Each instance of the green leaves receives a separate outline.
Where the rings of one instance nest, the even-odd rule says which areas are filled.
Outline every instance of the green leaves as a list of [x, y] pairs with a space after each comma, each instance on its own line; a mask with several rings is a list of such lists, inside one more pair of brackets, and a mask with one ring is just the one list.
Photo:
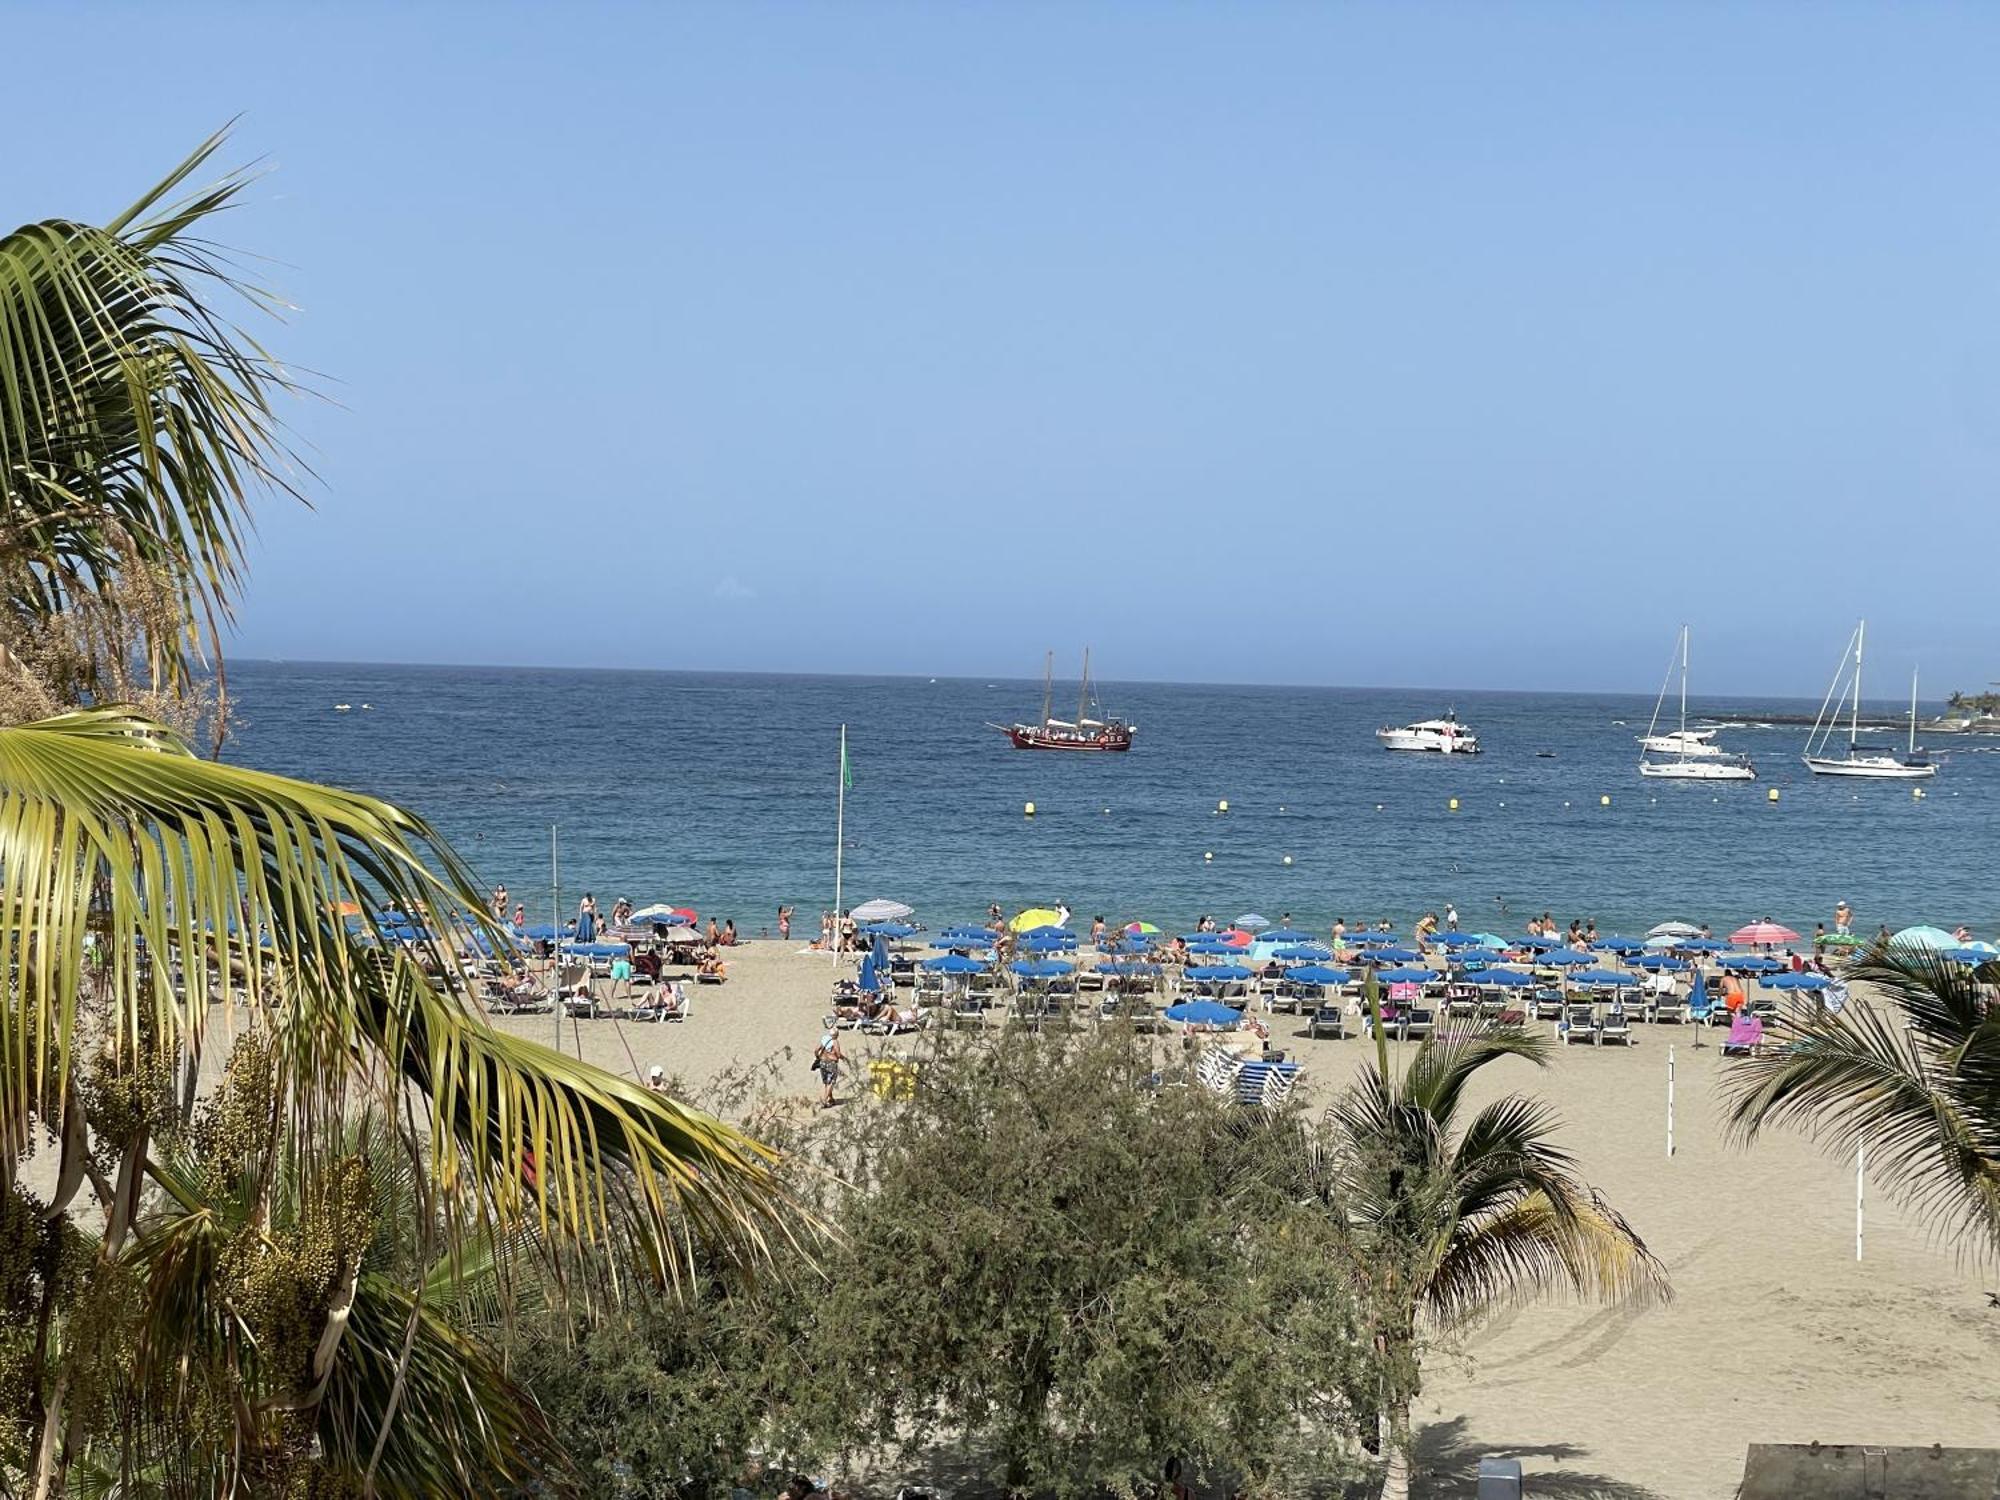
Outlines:
[[80, 597], [110, 598], [109, 584], [130, 561], [160, 568], [179, 589], [183, 629], [147, 628], [146, 647], [161, 680], [178, 680], [191, 652], [227, 612], [237, 584], [251, 500], [262, 493], [295, 494], [292, 459], [279, 442], [272, 399], [294, 383], [258, 344], [217, 310], [229, 301], [272, 310], [273, 298], [235, 276], [194, 231], [238, 198], [249, 179], [239, 172], [181, 198], [173, 196], [212, 159], [224, 137], [212, 136], [128, 210], [102, 229], [60, 218], [23, 226], [0, 239], [0, 606], [28, 618], [52, 618]]
[[1978, 974], [1922, 948], [1894, 947], [1872, 950], [1846, 974], [1855, 999], [1835, 1015], [1816, 1011], [1787, 1019], [1779, 1034], [1784, 1045], [1732, 1065], [1730, 1125], [1747, 1142], [1771, 1125], [1794, 1126], [1846, 1157], [1866, 1141], [1872, 1172], [1937, 1232], [1955, 1237], [1984, 1260], [2000, 1255], [2000, 1015], [1991, 1004]]

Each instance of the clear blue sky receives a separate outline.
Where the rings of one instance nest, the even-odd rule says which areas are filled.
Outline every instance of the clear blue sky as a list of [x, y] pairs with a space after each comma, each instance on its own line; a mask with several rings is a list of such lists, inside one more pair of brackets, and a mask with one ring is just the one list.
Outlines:
[[1855, 616], [1866, 612], [1885, 696], [1918, 657], [1937, 691], [2000, 676], [1992, 576], [2000, 525], [2000, 6], [1446, 5], [446, 5], [13, 7], [7, 29], [12, 115], [47, 124], [0, 163], [7, 218], [109, 215], [212, 128], [241, 113], [231, 156], [274, 166], [225, 230], [302, 309], [274, 346], [327, 377], [334, 401], [291, 413], [321, 478], [314, 511], [267, 507], [235, 650], [286, 657], [1027, 675], [1090, 642], [1107, 677], [1652, 690], [1679, 620], [1696, 626], [1697, 690], [1819, 694]]

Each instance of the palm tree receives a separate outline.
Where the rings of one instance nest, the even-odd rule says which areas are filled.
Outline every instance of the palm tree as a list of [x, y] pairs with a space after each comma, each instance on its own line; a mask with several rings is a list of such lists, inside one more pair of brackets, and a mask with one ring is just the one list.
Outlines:
[[[0, 1011], [0, 1183], [19, 1198], [21, 1156], [44, 1141], [56, 1157], [55, 1193], [35, 1211], [55, 1222], [89, 1185], [100, 1217], [86, 1292], [113, 1283], [115, 1268], [148, 1260], [152, 1191], [173, 1191], [160, 1143], [191, 1116], [203, 1059], [219, 1026], [261, 1036], [273, 1057], [269, 1131], [242, 1170], [265, 1194], [254, 1216], [268, 1222], [281, 1169], [302, 1174], [295, 1191], [309, 1201], [340, 1192], [340, 1159], [310, 1149], [364, 1107], [396, 1122], [398, 1147], [418, 1163], [453, 1252], [466, 1225], [501, 1243], [525, 1229], [552, 1246], [616, 1251], [600, 1263], [670, 1282], [685, 1273], [691, 1240], [750, 1263], [791, 1223], [762, 1146], [711, 1118], [557, 1052], [491, 1028], [470, 1004], [451, 923], [506, 941], [487, 926], [470, 872], [421, 819], [376, 799], [204, 760], [159, 727], [113, 710], [90, 710], [0, 732], [0, 966], [18, 976]], [[49, 1275], [40, 1283], [29, 1417], [34, 1428], [28, 1490], [49, 1496], [89, 1437], [84, 1403], [69, 1401], [90, 1356], [91, 1305], [62, 1299], [72, 1281]], [[324, 1376], [344, 1339], [360, 1337], [352, 1254], [332, 1248], [342, 1273], [304, 1314], [329, 1347], [318, 1356]], [[434, 935], [413, 948], [387, 938], [378, 912], [427, 912]], [[410, 1309], [385, 1392], [410, 1389], [421, 1301]], [[21, 1303], [17, 1288], [0, 1288], [0, 1307]], [[401, 1420], [421, 1420], [421, 1410], [404, 1401]]]
[[[250, 178], [240, 171], [178, 197], [225, 139], [218, 133], [106, 226], [49, 218], [0, 237], [0, 620], [13, 672], [66, 706], [100, 690], [107, 666], [135, 646], [155, 687], [186, 685], [192, 657], [211, 652], [238, 583], [251, 500], [261, 494], [293, 494], [297, 465], [279, 439], [272, 399], [294, 385], [290, 375], [222, 311], [230, 306], [276, 311], [276, 299], [235, 274], [221, 252], [199, 236], [207, 221], [236, 201]], [[139, 581], [161, 588], [164, 608], [133, 608], [132, 585]], [[60, 638], [74, 649], [57, 653], [46, 648]], [[46, 659], [25, 664], [22, 647]]]
[[[140, 687], [184, 691], [232, 606], [253, 498], [296, 493], [272, 403], [293, 381], [220, 307], [275, 305], [199, 235], [248, 179], [185, 191], [221, 144], [216, 136], [106, 226], [45, 219], [0, 238], [0, 686], [39, 708], [0, 740], [0, 1068], [0, 1327], [14, 1400], [0, 1422], [0, 1485], [38, 1499], [104, 1477], [136, 1493], [170, 1470], [156, 1433], [115, 1400], [201, 1360], [236, 1361], [230, 1435], [249, 1456], [279, 1428], [386, 1495], [479, 1491], [532, 1457], [532, 1423], [466, 1424], [462, 1398], [496, 1393], [440, 1318], [487, 1254], [502, 1264], [531, 1244], [560, 1279], [580, 1268], [679, 1283], [702, 1251], [753, 1263], [793, 1223], [762, 1146], [702, 1113], [487, 1025], [468, 994], [453, 927], [494, 940], [468, 869], [419, 817], [364, 796], [200, 760], [182, 738], [117, 702]], [[191, 1127], [217, 1031], [255, 1036], [271, 1058], [267, 1127], [228, 1180], [190, 1176], [178, 1139]], [[328, 1146], [364, 1112], [386, 1119], [421, 1188], [425, 1271], [388, 1282], [370, 1274], [355, 1195], [370, 1166]], [[273, 1375], [230, 1330], [249, 1326], [228, 1298], [230, 1256], [276, 1264], [280, 1234], [305, 1234], [315, 1281], [292, 1278], [287, 1329], [311, 1335], [311, 1363]], [[436, 935], [413, 947], [385, 939], [381, 910], [426, 913]], [[52, 1191], [29, 1192], [22, 1161], [38, 1151], [54, 1158]], [[132, 1368], [97, 1381], [104, 1349], [133, 1352]]]
[[1387, 1462], [1383, 1496], [1399, 1500], [1408, 1494], [1412, 1438], [1410, 1409], [1421, 1388], [1423, 1354], [1430, 1341], [1462, 1330], [1499, 1307], [1560, 1294], [1615, 1300], [1668, 1293], [1664, 1269], [1628, 1224], [1578, 1175], [1572, 1158], [1552, 1141], [1557, 1119], [1546, 1103], [1514, 1093], [1471, 1113], [1463, 1096], [1479, 1070], [1510, 1056], [1546, 1065], [1549, 1044], [1513, 1028], [1442, 1031], [1419, 1045], [1400, 1082], [1387, 1069], [1386, 1043], [1378, 1043], [1378, 1058], [1328, 1110], [1311, 1159], [1313, 1192], [1341, 1224], [1349, 1276], [1374, 1327], [1380, 1386], [1373, 1393]]
[[1732, 1071], [1731, 1127], [1747, 1142], [1771, 1125], [1794, 1125], [1844, 1157], [1866, 1144], [1870, 1163], [1896, 1195], [1939, 1232], [1961, 1239], [1985, 1257], [2000, 1254], [2000, 1018], [1977, 972], [1917, 946], [1901, 944], [1872, 948], [1846, 972], [1855, 999], [1835, 1013], [1820, 1011], [1785, 1022], [1783, 1047], [1742, 1061]]

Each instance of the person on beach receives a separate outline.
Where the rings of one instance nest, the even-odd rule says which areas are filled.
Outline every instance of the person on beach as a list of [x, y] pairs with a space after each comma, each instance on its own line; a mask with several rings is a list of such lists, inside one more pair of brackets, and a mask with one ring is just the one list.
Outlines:
[[720, 927], [712, 915], [707, 925], [706, 934], [707, 945], [712, 948], [720, 942]]
[[1101, 947], [1105, 931], [1106, 922], [1103, 916], [1099, 914], [1093, 918], [1090, 934], [1090, 943], [1093, 948]]
[[1454, 903], [1447, 902], [1444, 917], [1446, 927], [1448, 931], [1455, 932], [1459, 930], [1459, 914]]
[[616, 927], [623, 927], [629, 923], [633, 910], [633, 906], [629, 897], [621, 896], [614, 904], [611, 916], [611, 926]]
[[650, 1067], [645, 1085], [649, 1091], [663, 1094], [666, 1090], [665, 1074], [662, 1065], [655, 1064]]
[[1843, 898], [1837, 903], [1834, 913], [1835, 931], [1837, 935], [1851, 935], [1852, 911], [1847, 901]]
[[1331, 930], [1333, 948], [1337, 953], [1345, 951], [1347, 928], [1344, 919], [1336, 918]]
[[832, 1030], [824, 1033], [814, 1052], [812, 1066], [820, 1078], [823, 1086], [822, 1108], [832, 1108], [835, 1103], [835, 1090], [840, 1064], [845, 1059], [837, 1037]]
[[834, 922], [832, 913], [824, 909], [821, 914], [819, 947], [824, 951], [832, 951], [834, 944]]
[[527, 916], [524, 904], [516, 904], [511, 924], [517, 934], [524, 933], [527, 923]]
[[495, 918], [503, 920], [506, 913], [508, 901], [508, 891], [503, 882], [494, 889], [492, 900], [492, 911]]
[[780, 905], [777, 910], [776, 924], [778, 936], [781, 941], [788, 941], [790, 936], [790, 926], [793, 908], [787, 905]]
[[611, 992], [609, 997], [614, 1000], [624, 997], [629, 998], [632, 990], [633, 968], [629, 955], [622, 955], [614, 958], [610, 967]]
[[725, 919], [720, 940], [721, 946], [735, 946], [738, 941], [737, 933], [732, 919]]
[[575, 940], [579, 943], [589, 943], [594, 941], [596, 928], [596, 907], [593, 894], [586, 893], [580, 901], [575, 926]]

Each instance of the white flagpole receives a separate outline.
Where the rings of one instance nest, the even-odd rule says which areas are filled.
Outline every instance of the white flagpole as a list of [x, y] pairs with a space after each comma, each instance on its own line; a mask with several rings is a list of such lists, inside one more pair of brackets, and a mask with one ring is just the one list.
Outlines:
[[1855, 1231], [1855, 1252], [1857, 1262], [1862, 1261], [1864, 1242], [1865, 1162], [1865, 1141], [1857, 1144], [1857, 1155], [1855, 1201], [1856, 1226]]
[[844, 804], [847, 779], [847, 726], [843, 723], [840, 727], [840, 747], [838, 777], [836, 846], [836, 884], [832, 931], [832, 950], [837, 962], [841, 949], [843, 921], [842, 890], [844, 867]]
[[1674, 1133], [1675, 1121], [1675, 1059], [1674, 1046], [1670, 1044], [1667, 1063], [1666, 1122], [1666, 1154], [1671, 1158], [1675, 1153]]
[[560, 981], [562, 969], [561, 954], [563, 925], [557, 855], [557, 824], [551, 823], [551, 875], [552, 887], [553, 961], [551, 975], [551, 989], [554, 994], [554, 1047], [560, 1054], [561, 1048], [561, 1022], [563, 1011]]

